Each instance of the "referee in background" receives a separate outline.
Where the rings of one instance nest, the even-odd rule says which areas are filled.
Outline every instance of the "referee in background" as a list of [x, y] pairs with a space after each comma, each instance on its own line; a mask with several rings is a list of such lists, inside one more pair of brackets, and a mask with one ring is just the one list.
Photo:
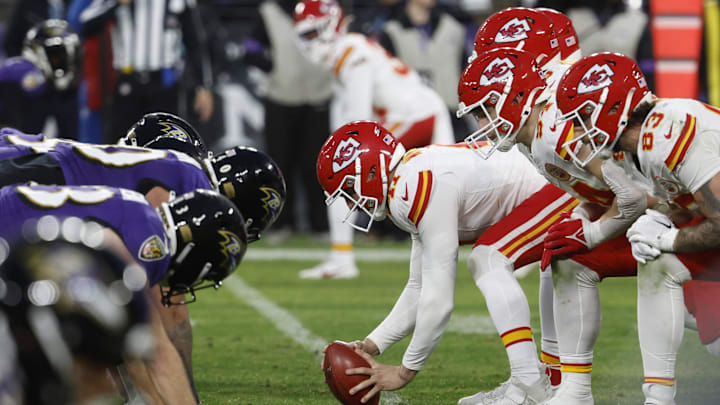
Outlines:
[[115, 94], [111, 117], [110, 133], [106, 135], [105, 143], [113, 143], [146, 112], [162, 111], [178, 114], [180, 103], [181, 79], [186, 76], [189, 81], [184, 87], [195, 89], [194, 109], [200, 121], [207, 122], [213, 113], [212, 75], [206, 37], [196, 6], [196, 0], [93, 0], [80, 15], [83, 36], [99, 33], [107, 24], [112, 24], [112, 34], [113, 66], [116, 73]]

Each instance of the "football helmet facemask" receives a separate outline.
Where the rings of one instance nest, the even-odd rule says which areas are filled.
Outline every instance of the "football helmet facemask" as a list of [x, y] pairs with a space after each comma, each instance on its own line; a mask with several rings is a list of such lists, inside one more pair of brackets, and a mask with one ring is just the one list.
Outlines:
[[66, 21], [57, 19], [50, 19], [37, 24], [27, 32], [23, 45], [22, 56], [34, 63], [54, 85], [56, 89], [61, 91], [70, 88], [75, 82], [79, 62], [80, 42], [78, 35], [71, 31]]
[[[391, 133], [377, 123], [368, 121], [358, 121], [344, 125], [333, 133], [322, 146], [317, 162], [317, 173], [318, 179], [327, 196], [325, 203], [329, 206], [341, 197], [349, 205], [349, 212], [344, 221], [356, 229], [367, 232], [374, 221], [384, 220], [387, 214], [387, 196], [391, 173], [400, 162], [405, 152], [404, 146], [395, 139]], [[369, 215], [370, 220], [365, 227], [347, 221], [357, 209]]]
[[306, 52], [308, 59], [317, 64], [328, 64], [336, 40], [345, 30], [343, 10], [335, 0], [304, 0], [297, 4], [294, 11], [295, 30], [299, 37], [301, 46]]
[[[606, 160], [612, 156], [614, 147], [627, 124], [630, 115], [637, 106], [654, 98], [647, 85], [646, 79], [635, 61], [621, 54], [607, 52], [594, 54], [581, 59], [568, 69], [560, 80], [556, 98], [560, 112], [559, 122], [574, 121], [574, 136], [569, 138], [563, 146], [576, 164], [583, 167], [596, 156]], [[582, 143], [589, 145], [590, 153], [585, 156], [578, 156]]]
[[208, 157], [209, 153], [204, 141], [197, 131], [185, 120], [173, 114], [162, 112], [147, 113], [129, 129], [126, 135], [118, 140], [118, 144], [122, 145], [135, 146], [157, 149], [167, 149], [179, 151], [185, 153], [199, 161]]
[[[466, 67], [461, 77], [458, 87], [459, 106], [456, 115], [460, 118], [470, 113], [474, 114], [478, 119], [484, 118], [490, 121], [465, 138], [465, 142], [485, 160], [496, 150], [507, 152], [514, 146], [516, 136], [528, 118], [539, 97], [547, 86], [533, 55], [528, 52], [511, 48], [498, 48], [483, 53]], [[490, 143], [491, 147], [479, 147], [486, 138]]]
[[[163, 305], [183, 304], [194, 302], [196, 290], [212, 287], [219, 288], [225, 278], [233, 272], [240, 263], [246, 251], [247, 245], [247, 234], [244, 220], [237, 207], [229, 200], [215, 191], [198, 189], [161, 204], [158, 210], [166, 228], [172, 257], [168, 271], [162, 282], [165, 287], [162, 296]], [[191, 301], [178, 301], [172, 297], [191, 293]]]

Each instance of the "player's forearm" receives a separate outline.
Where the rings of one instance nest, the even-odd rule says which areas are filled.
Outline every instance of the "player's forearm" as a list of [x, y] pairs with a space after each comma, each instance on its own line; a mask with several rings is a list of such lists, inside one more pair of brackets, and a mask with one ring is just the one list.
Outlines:
[[194, 382], [192, 367], [192, 345], [193, 343], [191, 326], [188, 318], [187, 320], [180, 320], [167, 330], [170, 339], [178, 353], [184, 366], [190, 386], [196, 401], [199, 402], [199, 397]]
[[699, 251], [717, 249], [720, 245], [720, 219], [708, 219], [697, 225], [684, 228], [679, 230], [675, 241], [673, 251], [678, 252], [684, 252]]
[[168, 404], [189, 405], [196, 405], [197, 403], [190, 387], [185, 368], [177, 351], [168, 338], [157, 342], [157, 351], [156, 358], [147, 364], [149, 373], [154, 385], [161, 396]]
[[149, 405], [166, 405], [156, 386], [155, 386], [145, 363], [141, 360], [126, 360], [125, 364], [127, 369], [128, 374], [134, 387], [142, 396], [144, 401]]

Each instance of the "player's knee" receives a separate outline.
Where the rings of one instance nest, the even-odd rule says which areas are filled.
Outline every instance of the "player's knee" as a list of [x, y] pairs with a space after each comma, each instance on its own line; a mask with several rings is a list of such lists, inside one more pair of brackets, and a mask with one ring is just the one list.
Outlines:
[[552, 273], [555, 286], [566, 284], [568, 282], [575, 284], [581, 287], [590, 288], [595, 288], [600, 281], [598, 273], [575, 261], [567, 259], [553, 262]]
[[655, 260], [649, 261], [645, 264], [638, 264], [638, 287], [642, 289], [657, 288], [661, 286], [673, 288], [679, 288], [685, 282], [690, 280], [691, 276], [689, 272], [674, 254], [667, 253], [659, 255]]
[[705, 346], [710, 353], [717, 357], [720, 357], [720, 337], [718, 337], [710, 343], [705, 345]]
[[472, 277], [476, 281], [485, 275], [493, 271], [513, 271], [513, 265], [511, 261], [491, 246], [479, 245], [474, 247], [468, 259], [468, 267]]

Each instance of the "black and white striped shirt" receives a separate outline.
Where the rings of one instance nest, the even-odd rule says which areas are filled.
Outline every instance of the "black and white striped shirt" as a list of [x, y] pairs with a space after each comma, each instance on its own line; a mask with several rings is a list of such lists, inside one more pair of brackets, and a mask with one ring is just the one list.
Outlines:
[[187, 65], [201, 84], [207, 87], [212, 83], [212, 79], [204, 32], [195, 5], [196, 0], [132, 0], [127, 4], [122, 4], [117, 0], [93, 0], [91, 4], [83, 11], [80, 18], [84, 34], [91, 34], [100, 30], [107, 22], [114, 21], [112, 32], [113, 58], [113, 65], [116, 70], [126, 73], [139, 72], [153, 72], [169, 69], [181, 70]]

